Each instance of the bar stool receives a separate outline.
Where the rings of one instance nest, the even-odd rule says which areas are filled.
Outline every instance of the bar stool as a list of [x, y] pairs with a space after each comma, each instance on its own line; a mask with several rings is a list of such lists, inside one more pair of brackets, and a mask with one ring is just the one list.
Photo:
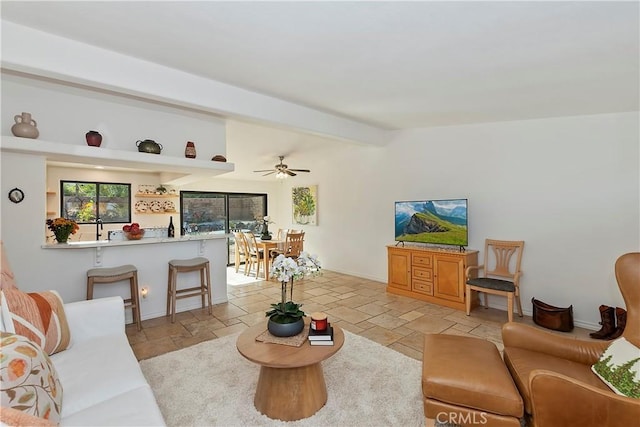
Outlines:
[[[197, 296], [201, 296], [202, 308], [205, 308], [205, 295], [207, 298], [209, 316], [212, 314], [212, 307], [210, 275], [210, 264], [208, 259], [203, 257], [198, 257], [190, 259], [175, 259], [169, 261], [168, 278], [167, 305], [167, 316], [171, 315], [171, 322], [175, 323], [176, 305], [176, 300]], [[192, 272], [195, 271], [200, 271], [200, 286], [198, 286], [182, 289], [177, 289], [177, 279], [178, 273]]]
[[141, 323], [139, 293], [138, 289], [137, 268], [133, 265], [122, 265], [122, 266], [107, 268], [95, 268], [87, 271], [87, 300], [93, 299], [93, 294], [94, 284], [103, 284], [112, 283], [129, 280], [130, 284], [130, 298], [124, 300], [126, 308], [131, 307], [133, 316], [133, 322], [136, 323], [139, 332], [142, 328]]

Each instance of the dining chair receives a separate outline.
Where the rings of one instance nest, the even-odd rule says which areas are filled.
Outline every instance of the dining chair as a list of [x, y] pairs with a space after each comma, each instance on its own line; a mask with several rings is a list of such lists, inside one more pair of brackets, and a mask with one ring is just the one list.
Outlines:
[[[473, 291], [484, 293], [485, 308], [488, 308], [488, 299], [487, 294], [493, 294], [507, 297], [508, 318], [509, 322], [513, 322], [513, 301], [515, 296], [519, 317], [523, 316], [520, 298], [519, 283], [522, 274], [521, 265], [524, 241], [510, 241], [485, 239], [484, 264], [479, 266], [469, 266], [466, 270], [466, 314], [470, 316], [470, 311]], [[484, 276], [476, 277], [476, 271], [484, 270]]]
[[246, 242], [246, 248], [247, 254], [246, 258], [249, 262], [248, 273], [250, 273], [251, 269], [254, 264], [256, 265], [256, 278], [258, 278], [260, 273], [260, 266], [263, 260], [265, 255], [262, 249], [258, 248], [256, 236], [251, 232], [242, 232]]
[[296, 233], [289, 232], [286, 237], [284, 247], [280, 249], [276, 249], [272, 250], [270, 254], [272, 261], [276, 257], [281, 254], [291, 258], [297, 259], [303, 250], [304, 237], [305, 233], [304, 232]]
[[241, 262], [241, 259], [244, 260], [245, 266], [245, 270], [244, 274], [247, 275], [247, 270], [249, 265], [249, 261], [247, 259], [247, 244], [244, 236], [242, 232], [237, 232], [233, 232], [234, 237], [235, 255], [235, 272], [238, 273]]
[[290, 231], [287, 229], [285, 229], [279, 228], [276, 236], [276, 240], [283, 240], [285, 239], [287, 234]]

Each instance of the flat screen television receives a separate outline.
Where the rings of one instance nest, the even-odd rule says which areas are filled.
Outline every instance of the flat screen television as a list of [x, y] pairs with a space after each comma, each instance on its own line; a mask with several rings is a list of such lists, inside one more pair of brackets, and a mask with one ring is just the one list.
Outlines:
[[399, 242], [410, 242], [440, 245], [451, 245], [463, 247], [468, 245], [467, 199], [446, 199], [440, 200], [405, 201], [395, 202], [395, 240]]

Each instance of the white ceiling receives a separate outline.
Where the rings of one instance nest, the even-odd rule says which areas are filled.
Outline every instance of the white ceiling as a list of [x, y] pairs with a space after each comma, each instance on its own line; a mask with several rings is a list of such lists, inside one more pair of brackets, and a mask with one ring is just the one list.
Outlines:
[[2, 1], [2, 19], [129, 55], [387, 129], [396, 129], [628, 111], [639, 110], [639, 2], [618, 2], [212, 2], [22, 2]]

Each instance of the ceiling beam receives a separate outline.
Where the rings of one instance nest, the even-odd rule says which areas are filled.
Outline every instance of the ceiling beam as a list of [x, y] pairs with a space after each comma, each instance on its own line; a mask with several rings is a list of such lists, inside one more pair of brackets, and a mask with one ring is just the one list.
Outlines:
[[224, 117], [260, 123], [367, 145], [382, 146], [388, 142], [391, 132], [374, 126], [233, 86], [168, 67], [40, 31], [2, 20], [2, 68], [6, 70], [59, 80], [73, 84], [86, 86], [182, 107], [195, 109]]

